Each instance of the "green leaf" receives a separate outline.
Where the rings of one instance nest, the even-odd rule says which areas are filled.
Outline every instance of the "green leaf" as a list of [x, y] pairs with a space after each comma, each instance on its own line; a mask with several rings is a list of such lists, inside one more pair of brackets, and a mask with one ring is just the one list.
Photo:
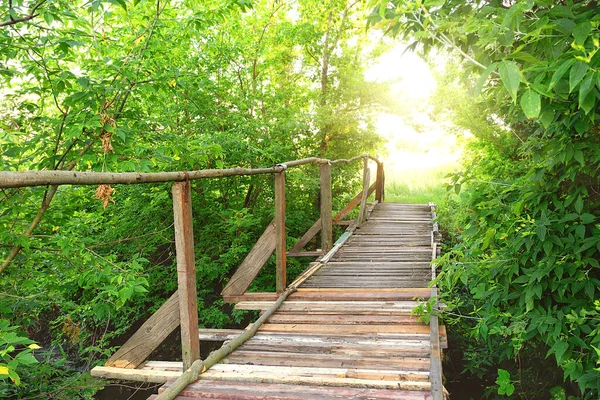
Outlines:
[[506, 60], [499, 63], [498, 67], [498, 71], [501, 79], [504, 85], [515, 102], [516, 102], [518, 89], [520, 84], [521, 76], [521, 72], [518, 66], [518, 64], [513, 61], [506, 61]]
[[591, 223], [592, 222], [596, 219], [594, 215], [588, 213], [584, 213], [580, 216], [582, 223], [587, 224]]
[[573, 59], [571, 59], [565, 62], [561, 62], [559, 67], [557, 68], [552, 77], [549, 85], [549, 89], [552, 89], [560, 80], [574, 63], [576, 61]]
[[583, 210], [583, 201], [581, 196], [578, 196], [574, 204], [575, 210], [578, 214], [581, 214]]
[[520, 104], [525, 114], [528, 119], [534, 119], [538, 117], [540, 113], [541, 109], [541, 100], [540, 96], [536, 91], [528, 90], [522, 95]]
[[483, 87], [489, 76], [492, 72], [496, 70], [498, 64], [496, 63], [492, 63], [483, 71], [478, 80], [474, 88], [474, 92], [475, 96], [480, 94]]
[[578, 102], [579, 100], [579, 105], [581, 108], [584, 102], [584, 101], [590, 92], [594, 87], [595, 79], [595, 74], [593, 71], [587, 75], [581, 84], [579, 91]]
[[573, 155], [575, 160], [580, 163], [581, 167], [582, 166], [586, 163], [585, 162], [582, 150], [575, 150]]
[[589, 65], [583, 61], [577, 60], [574, 64], [570, 71], [569, 82], [569, 93], [571, 93], [584, 77], [589, 68]]
[[446, 0], [425, 0], [423, 4], [427, 7], [438, 7], [443, 6], [446, 2]]
[[585, 41], [590, 34], [592, 30], [592, 24], [588, 21], [586, 21], [576, 26], [578, 27], [573, 30], [572, 34], [575, 39], [575, 43], [580, 45], [584, 45]]
[[559, 364], [568, 348], [568, 343], [557, 340], [550, 350], [552, 352], [555, 354], [556, 359]]
[[540, 120], [543, 126], [547, 129], [554, 120], [555, 116], [555, 113], [551, 110], [545, 110], [541, 115]]
[[547, 229], [545, 225], [541, 224], [539, 224], [536, 229], [536, 233], [540, 240], [543, 241], [544, 241], [546, 237]]
[[[587, 114], [589, 114], [596, 104], [596, 97], [595, 93], [591, 93], [589, 94], [588, 94], [580, 105], [581, 109]], [[585, 132], [588, 129], [584, 129]], [[577, 132], [580, 133], [582, 132]]]
[[48, 25], [52, 24], [53, 20], [54, 22], [54, 16], [53, 18], [52, 14], [46, 12], [42, 14], [45, 21]]

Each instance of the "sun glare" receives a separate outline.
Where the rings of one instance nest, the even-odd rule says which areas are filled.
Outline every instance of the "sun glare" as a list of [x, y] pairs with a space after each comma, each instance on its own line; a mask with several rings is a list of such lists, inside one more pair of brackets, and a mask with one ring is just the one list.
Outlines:
[[[376, 125], [378, 134], [387, 140], [386, 153], [383, 158], [386, 166], [386, 176], [392, 180], [413, 186], [427, 184], [422, 178], [428, 174], [440, 175], [440, 171], [451, 171], [456, 169], [460, 153], [460, 148], [454, 136], [446, 131], [440, 123], [431, 119], [430, 114], [431, 110], [430, 99], [435, 93], [436, 81], [430, 66], [416, 54], [410, 50], [406, 51], [406, 45], [397, 45], [379, 58], [378, 62], [367, 71], [366, 78], [371, 81], [390, 83], [391, 96], [399, 103], [396, 112], [383, 113], [378, 117]], [[442, 70], [444, 60], [437, 56], [435, 68]]]

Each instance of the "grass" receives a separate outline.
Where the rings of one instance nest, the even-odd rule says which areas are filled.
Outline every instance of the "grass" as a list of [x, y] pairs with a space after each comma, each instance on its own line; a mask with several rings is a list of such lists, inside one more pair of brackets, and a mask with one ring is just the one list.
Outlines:
[[446, 194], [445, 184], [449, 180], [445, 177], [451, 173], [455, 172], [460, 168], [455, 163], [441, 166], [400, 171], [399, 170], [391, 171], [386, 174], [385, 193], [385, 202], [403, 203], [424, 204], [431, 202], [441, 204]]

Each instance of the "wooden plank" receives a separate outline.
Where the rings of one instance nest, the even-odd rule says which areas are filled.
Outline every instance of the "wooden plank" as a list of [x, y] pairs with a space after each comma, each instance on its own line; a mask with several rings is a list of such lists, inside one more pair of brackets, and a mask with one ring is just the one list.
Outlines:
[[[367, 388], [378, 388], [416, 390], [430, 390], [430, 383], [427, 381], [412, 381], [403, 379], [404, 374], [398, 374], [395, 379], [383, 380], [378, 378], [381, 376], [360, 377], [339, 377], [335, 375], [316, 376], [307, 372], [301, 372], [285, 374], [281, 370], [287, 367], [276, 367], [281, 373], [275, 374], [271, 371], [259, 371], [243, 374], [240, 370], [222, 371], [217, 371], [213, 369], [207, 371], [202, 375], [209, 379], [218, 379], [226, 381], [247, 382], [276, 383], [317, 385], [322, 386], [343, 386]], [[258, 366], [251, 366], [255, 368]]]
[[[343, 209], [334, 216], [333, 221], [340, 221], [351, 212], [354, 208], [360, 204], [363, 197], [363, 191], [359, 192]], [[375, 190], [375, 183], [370, 186], [367, 193], [367, 197], [371, 195]]]
[[[320, 217], [306, 232], [291, 249], [289, 253], [299, 253], [316, 235], [321, 230], [322, 224]], [[350, 213], [360, 202], [363, 196], [362, 197], [362, 191], [354, 197], [345, 207], [332, 218], [332, 223], [336, 225], [350, 225], [355, 221], [342, 221], [342, 219]], [[371, 195], [375, 189], [375, 183], [369, 188], [368, 195]]]
[[177, 291], [127, 340], [128, 341], [108, 359], [105, 365], [120, 368], [137, 368], [162, 342], [179, 324], [179, 299]]
[[367, 199], [369, 195], [368, 190], [370, 182], [370, 170], [368, 166], [368, 158], [364, 158], [363, 175], [363, 196], [361, 200], [360, 207], [359, 215], [357, 221], [357, 227], [360, 227], [366, 220], [367, 214]]
[[315, 236], [321, 229], [322, 224], [321, 223], [321, 219], [319, 218], [305, 233], [292, 248], [289, 253], [299, 253]]
[[[376, 389], [341, 387], [329, 387], [285, 384], [238, 382], [225, 382], [217, 380], [202, 379], [190, 385], [179, 396], [191, 396], [186, 399], [211, 398], [215, 399], [238, 400], [331, 400], [349, 399], [358, 400], [377, 399], [386, 400], [426, 400], [430, 397], [428, 392], [391, 389]], [[171, 383], [167, 382], [158, 392], [165, 390]]]
[[284, 312], [273, 314], [267, 322], [277, 324], [321, 324], [358, 325], [396, 325], [401, 324], [405, 325], [420, 324], [417, 316], [411, 316], [407, 314], [403, 315], [360, 315], [349, 313], [316, 314], [308, 312], [306, 313], [297, 313]]
[[378, 164], [377, 162], [376, 183], [376, 191], [375, 200], [379, 201], [380, 203], [384, 201], [384, 168], [383, 163], [379, 162]]
[[324, 252], [328, 252], [332, 248], [333, 242], [332, 208], [332, 189], [331, 168], [331, 164], [328, 163], [320, 165], [320, 188], [321, 230], [321, 247]]
[[267, 227], [256, 243], [223, 290], [221, 294], [225, 296], [235, 296], [242, 295], [247, 289], [275, 250], [276, 246], [276, 230], [273, 220]]
[[258, 292], [254, 293], [250, 292], [251, 293], [247, 292], [241, 295], [232, 295], [234, 296], [226, 295], [223, 296], [223, 301], [226, 303], [236, 303], [242, 301], [271, 301], [275, 302], [279, 296], [275, 293]]
[[428, 371], [430, 367], [429, 358], [415, 357], [401, 357], [397, 358], [379, 357], [367, 358], [354, 355], [312, 354], [285, 352], [273, 353], [271, 352], [238, 350], [227, 357], [224, 363], [261, 365], [282, 366], [309, 367], [311, 366], [323, 368], [350, 368], [377, 369], [384, 365], [386, 369], [401, 369], [410, 371], [414, 370], [419, 371]]
[[288, 324], [266, 323], [260, 328], [259, 332], [280, 332], [299, 333], [322, 334], [413, 334], [429, 334], [430, 330], [429, 326], [423, 325], [351, 325], [327, 324]]
[[[333, 309], [348, 310], [382, 310], [400, 310], [409, 312], [417, 306], [416, 302], [402, 301], [404, 302], [369, 302], [365, 301], [355, 302], [344, 302], [324, 301], [320, 302], [300, 301], [288, 301], [281, 306], [280, 310], [329, 310]], [[256, 310], [263, 310], [269, 308], [272, 302], [250, 301], [245, 301], [236, 304], [235, 309]]]
[[192, 221], [191, 192], [191, 185], [189, 181], [173, 183], [173, 204], [178, 286], [179, 310], [181, 331], [182, 359], [186, 370], [194, 361], [200, 358], [198, 330], [197, 294], [196, 289], [196, 271], [194, 255], [194, 245]]
[[284, 291], [287, 285], [286, 270], [286, 239], [285, 216], [285, 211], [286, 207], [285, 202], [285, 172], [283, 171], [274, 175], [275, 179], [275, 225], [276, 233], [275, 237], [276, 249], [276, 292], [281, 293]]
[[199, 340], [216, 341], [220, 341], [233, 340], [244, 332], [244, 330], [236, 329], [214, 329], [201, 328], [199, 331]]
[[321, 251], [302, 251], [300, 252], [287, 252], [287, 257], [318, 257], [323, 255], [324, 253]]
[[129, 369], [113, 367], [99, 366], [93, 368], [91, 371], [91, 375], [98, 378], [107, 379], [112, 379], [133, 381], [142, 382], [165, 383], [169, 379], [177, 378], [181, 373], [181, 371], [161, 371], [149, 370]]

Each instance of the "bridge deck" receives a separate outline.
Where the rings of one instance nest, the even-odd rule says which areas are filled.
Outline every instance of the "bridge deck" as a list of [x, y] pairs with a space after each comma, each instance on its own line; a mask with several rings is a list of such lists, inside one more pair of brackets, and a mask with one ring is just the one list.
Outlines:
[[[430, 380], [431, 356], [430, 328], [409, 314], [419, 301], [429, 298], [432, 289], [426, 287], [431, 278], [432, 236], [432, 220], [429, 206], [382, 203], [375, 206], [368, 219], [339, 250], [331, 260], [289, 297], [259, 330], [257, 334], [224, 359], [204, 373], [199, 381], [190, 385], [179, 395], [178, 399], [204, 398], [221, 399], [394, 399], [419, 400], [433, 398]], [[181, 373], [181, 362], [148, 362], [142, 369], [165, 373], [172, 372], [174, 377]], [[240, 301], [235, 308], [265, 310], [273, 301]], [[440, 329], [442, 348], [445, 343], [445, 330]], [[162, 390], [173, 381], [168, 381]]]

